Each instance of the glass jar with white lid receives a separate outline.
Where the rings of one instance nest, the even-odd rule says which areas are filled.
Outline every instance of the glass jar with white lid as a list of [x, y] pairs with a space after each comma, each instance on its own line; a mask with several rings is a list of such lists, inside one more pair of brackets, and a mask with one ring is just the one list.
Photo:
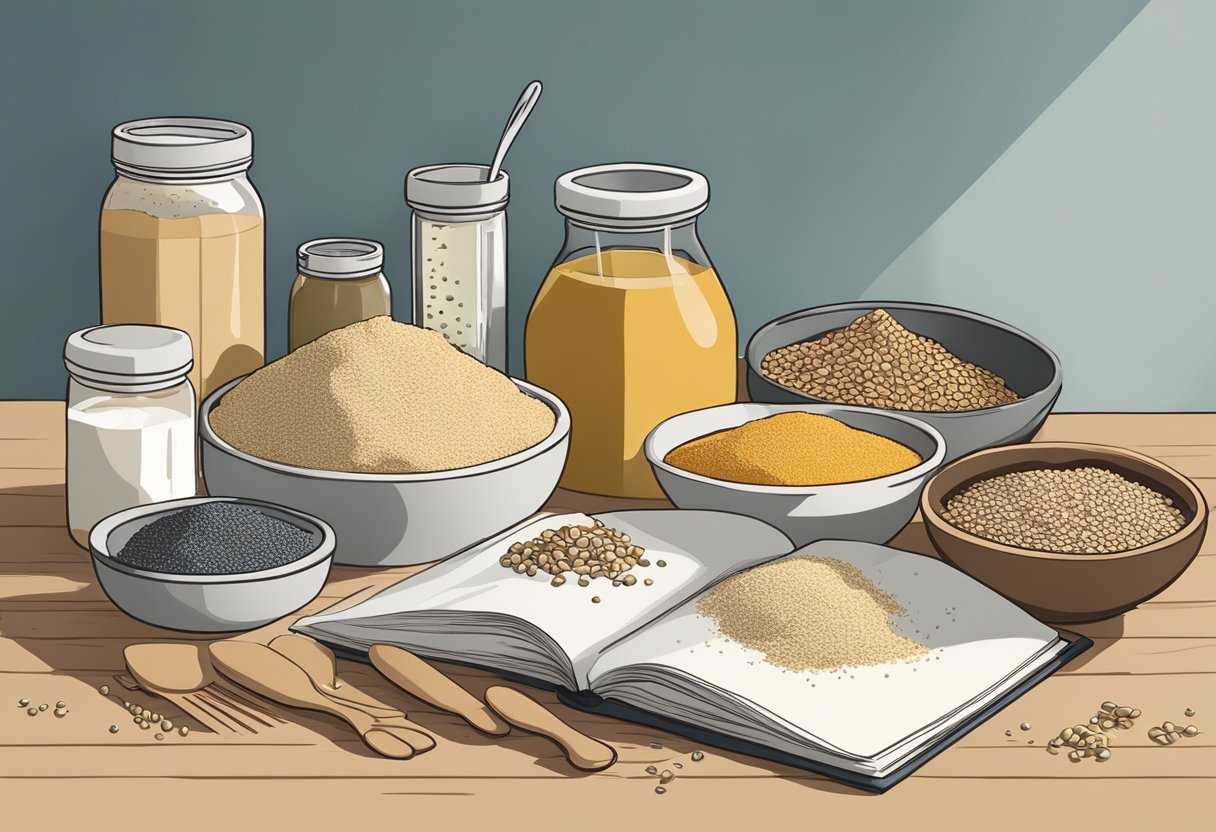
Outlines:
[[414, 324], [440, 332], [448, 342], [491, 367], [507, 372], [506, 272], [506, 208], [509, 198], [509, 176], [502, 170], [493, 182], [487, 181], [489, 166], [469, 164], [445, 164], [415, 168], [406, 175], [405, 197], [412, 210], [412, 273], [414, 300]]
[[197, 488], [196, 467], [196, 396], [188, 378], [193, 362], [190, 336], [181, 330], [153, 325], [113, 325], [93, 327], [72, 334], [65, 345], [64, 358], [68, 372], [66, 482], [68, 530], [76, 543], [87, 548], [89, 529], [105, 516], [130, 507], [196, 495]]

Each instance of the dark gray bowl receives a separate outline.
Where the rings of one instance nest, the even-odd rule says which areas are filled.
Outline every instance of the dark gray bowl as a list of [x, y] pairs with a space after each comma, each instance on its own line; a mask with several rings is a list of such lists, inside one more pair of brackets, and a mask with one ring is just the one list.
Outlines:
[[946, 462], [985, 448], [1028, 441], [1039, 430], [1062, 390], [1062, 374], [1059, 359], [1048, 347], [1029, 335], [1000, 321], [967, 311], [939, 305], [897, 302], [866, 301], [817, 307], [795, 312], [761, 326], [746, 345], [748, 391], [752, 401], [775, 403], [834, 403], [789, 389], [763, 376], [760, 371], [763, 356], [778, 348], [819, 337], [831, 331], [845, 327], [859, 317], [881, 307], [909, 330], [939, 342], [955, 355], [997, 373], [1021, 399], [1007, 405], [960, 412], [907, 411], [871, 408], [875, 411], [913, 416], [935, 427], [946, 439]]

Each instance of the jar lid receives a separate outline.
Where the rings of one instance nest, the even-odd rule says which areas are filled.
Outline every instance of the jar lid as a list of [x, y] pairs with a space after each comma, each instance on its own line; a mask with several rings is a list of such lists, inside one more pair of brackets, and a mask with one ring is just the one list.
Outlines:
[[170, 386], [185, 378], [193, 366], [191, 337], [184, 331], [170, 327], [151, 325], [120, 324], [99, 326], [78, 331], [68, 337], [64, 351], [65, 366], [72, 375], [80, 380], [121, 387], [127, 386], [148, 389], [148, 385]]
[[206, 118], [168, 117], [135, 120], [117, 125], [112, 132], [112, 160], [117, 170], [126, 175], [171, 180], [224, 178], [248, 169], [252, 165], [253, 139], [251, 129], [237, 122]]
[[494, 212], [505, 208], [509, 199], [509, 176], [502, 169], [494, 182], [488, 182], [489, 166], [472, 164], [442, 164], [416, 168], [408, 171], [405, 182], [405, 199], [413, 209], [436, 214], [461, 214]]
[[301, 274], [332, 279], [343, 279], [369, 276], [381, 272], [384, 260], [383, 246], [376, 241], [356, 238], [325, 238], [307, 242], [299, 246], [297, 253], [298, 268]]
[[593, 225], [626, 228], [652, 227], [656, 225], [669, 225], [695, 217], [704, 211], [709, 201], [709, 185], [705, 176], [698, 172], [671, 166], [640, 163], [615, 163], [582, 168], [564, 173], [555, 182], [555, 206], [564, 216]]

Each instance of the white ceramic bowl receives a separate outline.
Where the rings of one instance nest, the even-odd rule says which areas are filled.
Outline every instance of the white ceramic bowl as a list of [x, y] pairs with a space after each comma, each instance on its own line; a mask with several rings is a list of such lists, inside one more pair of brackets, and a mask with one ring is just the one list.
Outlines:
[[556, 415], [554, 431], [535, 446], [492, 462], [443, 472], [404, 474], [349, 473], [309, 469], [260, 459], [234, 448], [216, 434], [210, 424], [210, 414], [239, 378], [213, 392], [203, 403], [199, 419], [204, 479], [209, 493], [266, 500], [324, 518], [338, 535], [335, 563], [371, 567], [421, 564], [445, 558], [521, 521], [539, 510], [555, 490], [568, 453], [571, 419], [568, 410], [558, 397], [536, 386], [512, 378], [521, 391], [545, 403]]
[[[798, 547], [818, 539], [848, 539], [882, 544], [890, 540], [913, 518], [924, 483], [946, 459], [946, 442], [936, 429], [916, 418], [858, 407], [839, 405], [735, 403], [689, 412], [666, 419], [651, 432], [644, 443], [644, 451], [665, 494], [679, 508], [721, 510], [757, 518], [783, 531]], [[690, 441], [772, 415], [789, 412], [803, 412], [831, 416], [852, 427], [890, 438], [915, 450], [924, 462], [906, 471], [865, 481], [817, 486], [775, 486], [740, 483], [703, 476], [672, 466], [663, 460], [675, 448]]]
[[[225, 497], [194, 497], [129, 508], [104, 518], [90, 531], [89, 540], [94, 569], [101, 587], [112, 602], [133, 618], [159, 627], [192, 632], [227, 632], [248, 630], [263, 626], [303, 607], [318, 595], [329, 573], [334, 549], [334, 532], [326, 523], [308, 515], [269, 503]], [[275, 568], [232, 575], [171, 574], [139, 569], [114, 559], [112, 553], [120, 551], [134, 533], [158, 518], [188, 506], [214, 502], [233, 502], [257, 508], [264, 513], [308, 531], [314, 538], [314, 549], [297, 560]]]

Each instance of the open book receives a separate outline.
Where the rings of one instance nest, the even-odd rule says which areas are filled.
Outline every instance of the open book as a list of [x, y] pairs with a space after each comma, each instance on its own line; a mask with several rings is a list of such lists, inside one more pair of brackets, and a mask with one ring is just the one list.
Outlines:
[[[535, 519], [396, 584], [353, 607], [300, 619], [292, 629], [358, 655], [376, 643], [392, 643], [429, 658], [472, 665], [556, 687], [568, 704], [652, 724], [708, 742], [793, 764], [872, 790], [884, 790], [1090, 644], [1061, 634], [964, 574], [935, 559], [878, 545], [848, 541], [818, 541], [796, 551], [783, 533], [757, 520], [729, 513], [682, 510], [637, 510], [587, 515], [550, 515]], [[802, 555], [829, 557], [851, 564], [907, 611], [890, 619], [894, 631], [921, 641], [930, 652], [914, 661], [802, 673], [766, 662], [764, 654], [724, 636], [713, 619], [698, 613], [698, 600], [732, 574], [781, 558]], [[595, 519], [630, 536], [650, 565], [631, 569], [638, 582], [624, 587], [600, 577], [584, 588], [572, 580], [556, 588], [544, 572], [532, 577], [503, 567], [498, 561], [514, 541], [524, 542], [566, 524], [590, 525]]]

